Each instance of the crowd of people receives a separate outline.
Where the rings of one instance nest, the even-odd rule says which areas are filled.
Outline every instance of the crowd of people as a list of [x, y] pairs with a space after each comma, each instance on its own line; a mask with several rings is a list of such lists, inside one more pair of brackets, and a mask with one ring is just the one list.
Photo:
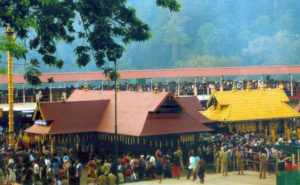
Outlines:
[[11, 152], [2, 152], [0, 162], [0, 184], [4, 184], [21, 183], [25, 185], [33, 185], [31, 184], [40, 185], [51, 185], [58, 184], [56, 185], [67, 184], [80, 184], [80, 178], [82, 174], [82, 166], [80, 162], [71, 160], [68, 155], [59, 158], [56, 154], [52, 155], [47, 151], [43, 153], [38, 151], [30, 150], [25, 151]]
[[[36, 150], [28, 150], [21, 152], [6, 152], [5, 148], [2, 149], [0, 161], [0, 184], [8, 184], [16, 182], [25, 185], [39, 184], [48, 185], [62, 185], [66, 184], [73, 185], [83, 184], [81, 179], [83, 172], [83, 168], [87, 169], [86, 185], [112, 185], [116, 184], [117, 178], [120, 183], [145, 180], [157, 180], [160, 184], [163, 178], [175, 178], [180, 179], [181, 172], [184, 168], [183, 157], [183, 153], [180, 147], [172, 154], [163, 154], [161, 150], [157, 149], [154, 155], [141, 155], [137, 158], [135, 154], [120, 155], [116, 165], [111, 158], [102, 158], [98, 156], [90, 156], [90, 160], [85, 164], [82, 164], [79, 160], [74, 161], [66, 152], [61, 158], [55, 152], [53, 155], [47, 150], [40, 152]], [[197, 173], [203, 184], [204, 182], [205, 164], [204, 160], [198, 160], [193, 166], [197, 169]]]
[[[284, 139], [280, 136], [277, 141], [273, 144], [271, 140], [265, 140], [263, 134], [255, 133], [249, 133], [242, 135], [237, 134], [227, 135], [218, 134], [210, 137], [207, 146], [203, 146], [203, 150], [209, 150], [209, 147], [213, 146], [212, 148], [214, 155], [214, 161], [216, 173], [222, 172], [220, 173], [224, 176], [228, 175], [228, 170], [234, 171], [238, 171], [239, 176], [244, 174], [244, 169], [256, 171], [260, 170], [259, 171], [259, 178], [265, 178], [266, 171], [273, 174], [276, 170], [276, 162], [285, 163], [286, 169], [297, 169], [299, 166], [298, 160], [298, 156], [286, 152], [282, 150], [278, 150], [276, 147], [280, 145], [289, 146], [291, 145], [300, 147], [300, 140], [295, 138], [290, 140]], [[293, 157], [293, 160], [290, 159]]]
[[157, 180], [162, 183], [163, 178], [173, 178], [180, 179], [183, 171], [187, 171], [187, 179], [195, 180], [199, 178], [200, 182], [204, 183], [207, 168], [214, 169], [216, 173], [220, 173], [224, 176], [228, 176], [228, 171], [236, 171], [240, 175], [245, 175], [244, 170], [248, 170], [259, 171], [259, 178], [266, 179], [266, 172], [273, 173], [276, 171], [276, 161], [279, 162], [278, 167], [279, 170], [295, 170], [299, 168], [298, 157], [282, 150], [278, 150], [276, 146], [281, 145], [289, 145], [300, 146], [300, 140], [295, 139], [287, 140], [281, 137], [274, 143], [268, 140], [262, 139], [265, 137], [258, 133], [248, 133], [243, 135], [239, 134], [224, 135], [222, 134], [213, 134], [209, 136], [201, 138], [200, 142], [183, 150], [178, 146], [177, 151], [157, 149], [155, 153], [140, 154], [134, 153], [120, 154], [116, 164], [113, 155], [96, 155], [90, 154], [89, 159], [86, 163], [81, 161], [66, 152], [62, 155], [52, 154], [47, 150], [40, 152], [39, 150], [27, 149], [26, 152], [8, 152], [5, 148], [2, 148], [0, 162], [0, 184], [7, 182], [18, 182], [26, 185], [37, 184], [50, 185], [55, 184], [59, 185], [64, 184], [76, 185], [83, 181], [82, 177], [84, 168], [87, 168], [87, 174], [85, 183], [89, 185], [111, 185], [116, 184], [117, 178], [120, 183], [145, 180]]
[[[199, 95], [210, 94], [211, 89], [213, 88], [217, 90], [223, 89], [224, 91], [233, 89], [232, 88], [234, 84], [238, 90], [246, 89], [247, 84], [249, 81], [252, 89], [259, 89], [262, 83], [262, 80], [223, 80], [222, 82], [217, 80], [216, 81], [210, 80], [203, 80], [194, 82], [193, 80], [189, 81], [183, 81], [178, 82], [174, 81], [166, 81], [147, 82], [139, 83], [139, 80], [135, 83], [131, 83], [123, 80], [123, 83], [119, 83], [120, 90], [140, 91], [150, 91], [154, 89], [156, 82], [160, 91], [164, 90], [168, 92], [174, 93], [179, 86], [179, 95], [194, 95], [194, 87], [197, 87], [197, 94]], [[23, 102], [23, 92], [25, 93], [25, 102], [34, 102], [35, 100], [36, 94], [39, 94], [40, 101], [50, 101], [50, 90], [49, 86], [44, 88], [14, 88], [14, 102]], [[84, 85], [80, 84], [82, 85], [62, 86], [60, 88], [54, 87], [51, 88], [52, 96], [52, 101], [60, 101], [61, 99], [62, 92], [66, 92], [68, 97], [74, 89], [83, 89]], [[269, 79], [267, 79], [264, 83], [265, 88], [277, 88], [282, 83], [284, 91], [290, 95], [291, 93], [291, 83], [288, 81]], [[88, 84], [88, 89], [99, 90], [114, 90], [114, 84], [104, 83], [100, 81], [98, 85], [92, 84]], [[8, 101], [8, 92], [5, 88], [5, 90], [0, 90], [0, 102], [4, 103]], [[293, 81], [293, 87], [294, 95], [296, 95], [297, 91], [300, 87], [299, 85], [299, 81]]]

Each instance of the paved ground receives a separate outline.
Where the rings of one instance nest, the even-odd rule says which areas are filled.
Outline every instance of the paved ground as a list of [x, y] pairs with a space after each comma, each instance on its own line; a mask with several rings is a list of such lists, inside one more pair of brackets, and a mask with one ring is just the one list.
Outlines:
[[[262, 185], [276, 185], [276, 178], [275, 174], [268, 175], [267, 174], [266, 179], [259, 179], [258, 176], [258, 172], [245, 171], [245, 175], [237, 175], [237, 172], [233, 172], [229, 173], [229, 175], [225, 177], [223, 177], [219, 174], [208, 174], [206, 178], [205, 179], [205, 183], [203, 184], [210, 185], [253, 185], [257, 184]], [[193, 185], [200, 184], [199, 180], [193, 182], [192, 180], [187, 180], [186, 177], [181, 177], [181, 179], [164, 179], [161, 184], [170, 185], [178, 184], [183, 185]], [[126, 185], [150, 185], [159, 184], [157, 180], [153, 181], [144, 181], [140, 182], [126, 183]]]
[[[262, 185], [276, 185], [276, 178], [275, 174], [270, 174], [272, 175], [267, 174], [265, 179], [259, 179], [259, 175], [258, 172], [249, 171], [245, 171], [245, 175], [238, 175], [237, 172], [230, 172], [227, 177], [226, 175], [225, 177], [221, 176], [221, 174], [209, 173], [205, 179], [205, 183], [203, 184], [210, 185], [253, 185], [257, 184]], [[179, 180], [177, 179], [163, 179], [162, 183], [160, 184], [171, 185], [179, 184], [182, 185], [193, 185], [200, 184], [199, 180], [194, 181], [185, 179], [187, 177], [183, 175]], [[152, 181], [142, 181], [138, 182], [126, 183], [123, 185], [159, 185], [158, 180], [154, 180]], [[83, 178], [81, 178], [81, 184], [84, 185], [86, 184], [86, 180], [87, 172], [85, 169], [83, 172]]]

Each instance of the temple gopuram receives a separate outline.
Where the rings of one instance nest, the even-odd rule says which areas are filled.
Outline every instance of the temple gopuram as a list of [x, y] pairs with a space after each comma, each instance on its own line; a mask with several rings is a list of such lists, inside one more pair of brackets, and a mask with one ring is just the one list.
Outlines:
[[291, 133], [295, 130], [298, 134], [298, 138], [300, 138], [300, 124], [298, 118], [300, 118], [300, 114], [287, 104], [289, 100], [281, 86], [275, 89], [265, 89], [263, 83], [260, 89], [256, 90], [251, 90], [250, 84], [248, 82], [246, 90], [236, 90], [235, 85], [231, 91], [213, 91], [207, 103], [207, 110], [203, 112], [203, 115], [212, 120], [217, 121], [216, 126], [220, 128], [227, 128], [230, 133], [242, 133], [257, 132], [264, 133], [266, 138], [274, 141], [277, 137], [281, 136], [287, 139], [291, 139]]

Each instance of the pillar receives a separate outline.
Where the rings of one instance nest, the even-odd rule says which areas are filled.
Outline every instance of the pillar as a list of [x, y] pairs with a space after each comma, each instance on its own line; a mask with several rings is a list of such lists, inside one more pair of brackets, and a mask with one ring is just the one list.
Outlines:
[[290, 95], [293, 96], [293, 87], [292, 74], [289, 75], [290, 79], [290, 87], [291, 91]]
[[291, 138], [291, 129], [288, 128], [287, 131], [287, 140], [290, 140]]
[[52, 102], [53, 101], [52, 96], [52, 86], [50, 82], [50, 86], [49, 84], [50, 88], [49, 101]]
[[223, 86], [224, 76], [221, 76], [220, 83], [220, 91], [223, 91]]
[[195, 86], [194, 89], [194, 96], [195, 96], [199, 95], [197, 93], [197, 86]]
[[41, 151], [41, 135], [38, 135], [37, 138], [38, 146], [38, 150]]
[[199, 95], [196, 93], [198, 93], [197, 90], [197, 85], [196, 81], [197, 79], [195, 77], [194, 90], [194, 96], [195, 96]]
[[287, 138], [288, 130], [287, 132], [288, 128], [288, 120], [284, 120], [284, 132], [285, 138]]
[[80, 141], [78, 133], [76, 136], [76, 151], [79, 151], [79, 143]]
[[[14, 147], [14, 112], [13, 105], [14, 99], [14, 95], [13, 75], [13, 60], [10, 51], [7, 51], [8, 61], [8, 99], [9, 109], [9, 113], [8, 117], [9, 121], [8, 126], [9, 124], [9, 150], [12, 150]], [[6, 30], [5, 33], [10, 43], [13, 43], [14, 41], [12, 38], [14, 33], [11, 28], [9, 25]]]
[[275, 130], [273, 128], [271, 131], [272, 138], [272, 142], [275, 143], [275, 137], [276, 139]]
[[39, 93], [36, 93], [36, 100], [35, 98], [36, 102], [38, 102], [40, 98]]
[[241, 90], [244, 90], [244, 79], [242, 75], [242, 83]]
[[51, 139], [51, 143], [50, 150], [52, 156], [55, 152], [55, 147], [54, 149], [55, 143], [54, 136], [53, 135]]
[[179, 97], [179, 87], [176, 87], [176, 88], [175, 92], [174, 97]]
[[49, 101], [52, 102], [53, 102], [53, 96], [51, 90], [50, 93], [50, 97]]
[[46, 145], [45, 147], [46, 143], [46, 139], [45, 135], [42, 135], [42, 152], [45, 153], [46, 149]]
[[26, 99], [25, 90], [25, 84], [23, 84], [23, 103], [26, 103]]
[[180, 79], [177, 79], [177, 86], [178, 92], [178, 96], [180, 96]]

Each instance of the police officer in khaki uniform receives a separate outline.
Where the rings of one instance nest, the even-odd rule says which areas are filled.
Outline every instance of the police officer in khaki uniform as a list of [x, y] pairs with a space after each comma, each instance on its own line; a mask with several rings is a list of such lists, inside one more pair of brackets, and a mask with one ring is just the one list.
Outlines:
[[262, 147], [260, 152], [259, 159], [259, 174], [260, 178], [266, 179], [265, 178], [265, 176], [267, 164], [266, 165], [267, 161], [267, 151], [263, 148]]
[[221, 173], [223, 177], [224, 175], [227, 176], [228, 170], [228, 153], [229, 153], [226, 147], [223, 147], [223, 148], [220, 154], [221, 158]]
[[215, 159], [216, 163], [215, 161], [216, 165], [215, 163], [216, 167], [216, 173], [219, 173], [220, 171], [220, 166], [221, 156], [221, 152], [219, 149], [215, 154]]
[[238, 175], [242, 174], [243, 176], [244, 172], [243, 174], [244, 170], [244, 152], [242, 151], [240, 146], [237, 146], [237, 149], [235, 153], [236, 163], [237, 165]]

